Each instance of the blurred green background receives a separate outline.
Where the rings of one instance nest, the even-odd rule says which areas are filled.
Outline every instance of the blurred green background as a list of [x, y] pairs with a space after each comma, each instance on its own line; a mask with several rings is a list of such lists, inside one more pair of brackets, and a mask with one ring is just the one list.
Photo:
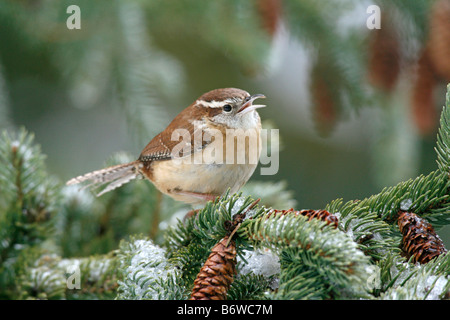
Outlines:
[[[398, 0], [394, 1], [233, 0], [211, 1], [104, 0], [88, 1], [0, 0], [0, 128], [16, 129], [21, 126], [34, 133], [47, 158], [48, 170], [64, 181], [74, 176], [102, 167], [111, 154], [122, 151], [137, 155], [151, 138], [165, 127], [175, 115], [206, 91], [222, 87], [238, 87], [253, 93], [265, 93], [267, 107], [259, 111], [265, 126], [280, 129], [281, 145], [279, 172], [273, 176], [262, 176], [256, 171], [252, 180], [285, 181], [295, 195], [298, 209], [321, 208], [336, 198], [347, 200], [360, 199], [379, 192], [383, 188], [437, 169], [435, 147], [440, 111], [445, 101], [445, 85], [450, 81], [449, 68], [450, 26], [449, 1]], [[81, 13], [81, 29], [68, 29], [66, 22], [72, 14], [66, 10], [72, 4], [78, 5]], [[366, 22], [374, 16], [366, 10], [374, 3], [380, 7], [382, 29], [369, 29]], [[450, 234], [448, 228], [438, 232], [449, 246]]]

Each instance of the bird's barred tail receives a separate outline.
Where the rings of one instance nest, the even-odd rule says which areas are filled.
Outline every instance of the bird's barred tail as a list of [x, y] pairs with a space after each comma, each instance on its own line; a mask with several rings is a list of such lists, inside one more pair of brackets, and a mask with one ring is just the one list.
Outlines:
[[139, 165], [137, 161], [128, 163], [117, 165], [106, 168], [88, 173], [74, 178], [70, 180], [65, 184], [69, 185], [73, 185], [85, 182], [90, 182], [83, 188], [91, 187], [95, 188], [107, 185], [102, 191], [97, 194], [98, 197], [105, 193], [117, 188], [130, 181], [136, 178], [140, 175], [138, 168]]

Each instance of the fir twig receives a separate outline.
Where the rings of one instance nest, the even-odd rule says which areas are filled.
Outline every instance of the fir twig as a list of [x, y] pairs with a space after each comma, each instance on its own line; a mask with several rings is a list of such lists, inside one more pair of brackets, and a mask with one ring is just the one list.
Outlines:
[[437, 155], [437, 163], [440, 171], [445, 173], [450, 174], [450, 83], [447, 87], [446, 100], [446, 107], [443, 108], [440, 119], [440, 126], [437, 139], [437, 144], [435, 148]]

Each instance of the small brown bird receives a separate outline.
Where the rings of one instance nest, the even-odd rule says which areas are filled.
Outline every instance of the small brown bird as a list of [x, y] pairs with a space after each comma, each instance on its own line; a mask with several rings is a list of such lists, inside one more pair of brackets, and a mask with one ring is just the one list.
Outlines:
[[204, 94], [175, 117], [165, 130], [155, 136], [143, 150], [137, 160], [129, 163], [112, 166], [68, 180], [67, 186], [88, 181], [92, 187], [107, 186], [97, 195], [99, 196], [120, 186], [136, 178], [144, 177], [151, 181], [161, 192], [170, 196], [177, 200], [192, 204], [201, 204], [220, 196], [230, 189], [231, 193], [237, 192], [249, 179], [257, 166], [261, 150], [261, 121], [256, 109], [265, 105], [253, 105], [253, 100], [266, 97], [261, 94], [251, 95], [244, 90], [233, 88], [224, 88], [210, 91]]

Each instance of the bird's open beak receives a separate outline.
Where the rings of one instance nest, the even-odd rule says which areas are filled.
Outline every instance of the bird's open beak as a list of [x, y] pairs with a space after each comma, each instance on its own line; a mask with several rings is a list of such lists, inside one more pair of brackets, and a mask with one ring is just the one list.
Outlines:
[[265, 105], [252, 105], [253, 101], [259, 98], [267, 98], [262, 94], [255, 94], [247, 98], [239, 110], [238, 113], [243, 114], [259, 108], [265, 107]]

